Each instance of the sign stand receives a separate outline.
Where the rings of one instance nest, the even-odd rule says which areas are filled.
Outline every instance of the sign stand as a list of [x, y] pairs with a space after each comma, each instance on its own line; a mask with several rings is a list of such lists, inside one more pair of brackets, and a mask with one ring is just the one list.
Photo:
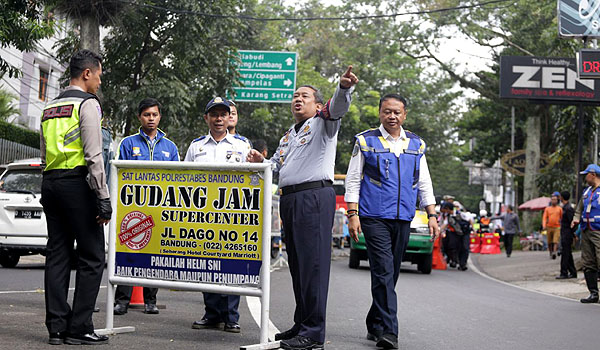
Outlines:
[[[106, 315], [106, 328], [95, 330], [97, 334], [116, 334], [136, 331], [134, 326], [114, 328], [114, 308], [113, 308], [116, 285], [140, 286], [158, 288], [168, 288], [182, 290], [252, 296], [259, 297], [261, 302], [261, 308], [259, 344], [242, 347], [242, 349], [275, 349], [279, 347], [279, 342], [269, 342], [268, 336], [269, 324], [270, 292], [270, 260], [271, 238], [271, 196], [272, 172], [270, 163], [243, 163], [239, 164], [223, 163], [162, 162], [158, 161], [132, 161], [116, 160], [111, 162], [111, 204], [114, 209], [110, 225], [107, 269], [108, 273]], [[188, 170], [211, 171], [229, 171], [248, 172], [261, 178], [263, 182], [261, 201], [262, 209], [261, 264], [258, 285], [231, 285], [203, 282], [192, 282], [119, 276], [115, 274], [116, 260], [117, 222], [118, 217], [119, 181], [118, 175], [121, 168], [134, 169], [132, 170], [145, 169], [156, 171], [172, 170], [177, 171]]]

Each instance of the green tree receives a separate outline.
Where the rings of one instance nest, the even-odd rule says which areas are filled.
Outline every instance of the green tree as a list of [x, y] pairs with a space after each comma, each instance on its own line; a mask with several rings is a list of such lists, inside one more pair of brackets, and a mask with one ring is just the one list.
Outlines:
[[[54, 32], [54, 22], [48, 14], [38, 2], [32, 1], [6, 0], [0, 0], [0, 47], [5, 48], [9, 46], [14, 46], [17, 50], [24, 51], [29, 51], [34, 50], [39, 40], [50, 37]], [[0, 77], [7, 73], [9, 77], [17, 77], [20, 73], [18, 68], [11, 65], [2, 57], [0, 57]]]
[[12, 104], [15, 99], [15, 97], [9, 93], [1, 89], [0, 90], [0, 121], [6, 121], [8, 117], [19, 113], [19, 110]]

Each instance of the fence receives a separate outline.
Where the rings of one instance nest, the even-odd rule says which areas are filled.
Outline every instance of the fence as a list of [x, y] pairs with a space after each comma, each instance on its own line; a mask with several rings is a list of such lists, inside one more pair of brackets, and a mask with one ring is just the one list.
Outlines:
[[35, 148], [0, 138], [0, 164], [7, 164], [17, 160], [29, 158], [33, 158], [40, 157], [40, 150]]

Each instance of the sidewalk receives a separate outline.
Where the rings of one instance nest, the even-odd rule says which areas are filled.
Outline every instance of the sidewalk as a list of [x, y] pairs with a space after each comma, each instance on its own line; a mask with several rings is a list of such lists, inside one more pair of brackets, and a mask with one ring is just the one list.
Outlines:
[[[588, 292], [583, 277], [583, 273], [578, 271], [578, 279], [556, 280], [555, 277], [560, 273], [560, 256], [555, 260], [551, 260], [547, 251], [513, 251], [511, 258], [507, 258], [504, 253], [495, 255], [481, 254], [471, 254], [471, 259], [482, 272], [499, 280], [503, 281], [528, 289], [578, 300], [588, 296]], [[574, 252], [574, 257], [576, 264], [580, 257], [580, 252]]]

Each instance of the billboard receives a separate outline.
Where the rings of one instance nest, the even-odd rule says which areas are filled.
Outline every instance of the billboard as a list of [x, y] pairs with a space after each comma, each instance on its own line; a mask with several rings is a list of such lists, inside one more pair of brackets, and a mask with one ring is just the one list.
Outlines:
[[500, 98], [507, 98], [524, 99], [541, 101], [564, 101], [597, 103], [600, 99], [600, 86], [592, 79], [580, 79], [577, 74], [577, 67], [575, 58], [536, 57], [531, 56], [501, 56], [500, 61]]
[[559, 35], [566, 37], [600, 37], [600, 0], [558, 0], [558, 15]]

